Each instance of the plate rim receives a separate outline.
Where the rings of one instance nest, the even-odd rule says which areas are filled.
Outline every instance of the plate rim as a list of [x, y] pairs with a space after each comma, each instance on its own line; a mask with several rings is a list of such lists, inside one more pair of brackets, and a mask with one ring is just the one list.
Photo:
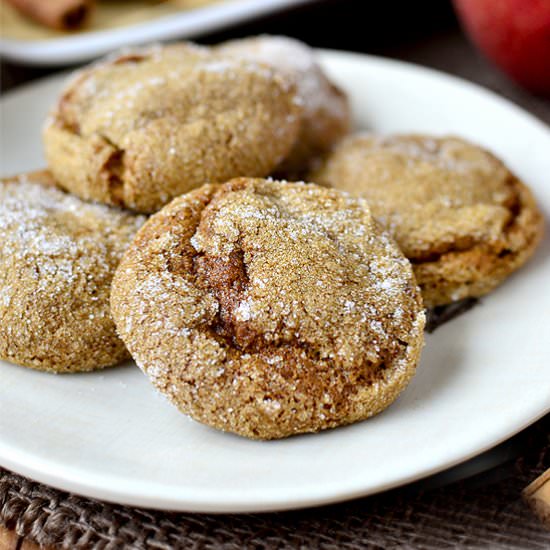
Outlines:
[[[107, 486], [107, 482], [98, 490], [94, 483], [94, 477], [90, 476], [84, 481], [64, 478], [54, 471], [55, 467], [46, 472], [42, 471], [39, 466], [40, 458], [23, 457], [23, 463], [17, 460], [18, 453], [0, 441], [0, 464], [11, 470], [62, 490], [75, 492], [91, 498], [97, 498], [110, 502], [166, 510], [175, 510], [185, 512], [224, 513], [241, 513], [277, 511], [324, 505], [374, 494], [407, 484], [445, 470], [480, 454], [506, 440], [535, 422], [550, 411], [550, 400], [546, 408], [540, 410], [502, 435], [453, 460], [448, 460], [410, 475], [400, 477], [366, 490], [359, 487], [352, 488], [347, 485], [356, 485], [351, 481], [330, 494], [322, 495], [318, 494], [288, 499], [288, 490], [286, 498], [271, 496], [260, 503], [256, 501], [252, 503], [246, 501], [246, 496], [240, 500], [238, 493], [213, 500], [209, 491], [191, 492], [191, 497], [184, 498], [180, 495], [175, 499], [170, 496], [144, 496], [143, 491], [114, 489]], [[550, 139], [550, 130], [544, 122], [507, 99], [483, 87], [455, 76], [433, 69], [401, 61], [361, 53], [330, 50], [315, 50], [321, 54], [321, 59], [354, 59], [360, 62], [367, 62], [393, 66], [415, 72], [419, 71], [434, 77], [467, 87], [493, 101], [497, 101], [505, 107], [514, 111], [544, 132], [546, 138]], [[32, 89], [64, 78], [67, 73], [58, 73], [18, 87], [3, 95], [0, 104], [3, 107], [6, 100], [23, 92], [30, 93]], [[104, 474], [99, 476], [108, 481], [109, 477]], [[152, 483], [153, 488], [159, 484]], [[15, 454], [16, 458], [9, 458]], [[135, 487], [142, 487], [141, 483]]]
[[[104, 487], [98, 490], [91, 480], [87, 483], [44, 472], [36, 466], [28, 465], [20, 466], [21, 462], [4, 460], [3, 445], [0, 441], [0, 466], [13, 472], [62, 491], [74, 493], [83, 497], [96, 499], [115, 504], [172, 512], [218, 514], [239, 513], [237, 514], [279, 512], [320, 507], [375, 495], [410, 484], [440, 473], [465, 462], [495, 447], [521, 432], [550, 412], [550, 404], [546, 409], [510, 433], [470, 452], [459, 458], [401, 478], [381, 484], [374, 490], [355, 489], [345, 487], [328, 495], [324, 494], [296, 497], [289, 501], [288, 492], [261, 502], [251, 503], [245, 499], [239, 500], [235, 498], [236, 492], [228, 498], [219, 499], [214, 490], [204, 490], [194, 493], [185, 499], [180, 496], [144, 497], [140, 492], [127, 488], [123, 490]], [[102, 475], [103, 480], [109, 479]]]

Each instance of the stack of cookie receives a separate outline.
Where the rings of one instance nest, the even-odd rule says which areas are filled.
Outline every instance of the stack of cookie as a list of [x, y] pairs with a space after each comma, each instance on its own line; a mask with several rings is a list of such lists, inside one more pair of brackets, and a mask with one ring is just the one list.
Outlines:
[[[326, 77], [307, 46], [283, 37], [257, 37], [206, 48], [190, 44], [151, 47], [108, 58], [77, 73], [64, 89], [44, 128], [44, 143], [49, 170], [4, 180], [0, 186], [0, 358], [49, 372], [75, 372], [107, 367], [130, 357], [181, 411], [210, 426], [253, 438], [270, 439], [325, 429], [365, 419], [390, 405], [413, 377], [423, 343], [424, 309], [487, 293], [530, 257], [542, 234], [542, 218], [528, 189], [493, 155], [461, 139], [402, 136], [347, 135], [352, 123], [347, 96]], [[286, 181], [304, 178], [315, 183]]]

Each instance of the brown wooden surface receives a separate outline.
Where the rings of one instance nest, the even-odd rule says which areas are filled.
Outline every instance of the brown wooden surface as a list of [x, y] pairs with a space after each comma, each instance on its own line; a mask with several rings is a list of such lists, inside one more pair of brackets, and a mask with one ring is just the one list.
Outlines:
[[545, 523], [550, 529], [550, 468], [549, 468], [528, 485], [523, 491], [523, 495], [527, 502], [543, 523]]
[[15, 530], [10, 530], [0, 525], [0, 550], [51, 550], [47, 547], [40, 547], [36, 544], [16, 534]]

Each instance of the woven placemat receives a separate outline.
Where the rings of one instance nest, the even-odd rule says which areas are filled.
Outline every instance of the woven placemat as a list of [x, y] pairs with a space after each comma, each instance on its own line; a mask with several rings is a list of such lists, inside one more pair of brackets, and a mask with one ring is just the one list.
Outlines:
[[177, 549], [182, 548], [253, 549], [316, 548], [322, 549], [397, 548], [437, 549], [446, 548], [503, 548], [546, 549], [550, 547], [550, 534], [521, 499], [521, 490], [550, 465], [550, 414], [515, 439], [525, 453], [486, 473], [445, 487], [425, 491], [420, 484], [337, 505], [301, 511], [268, 514], [216, 515], [170, 513], [131, 508], [84, 498], [50, 488], [7, 471], [0, 469], [0, 524], [31, 541], [54, 548], [71, 549]]

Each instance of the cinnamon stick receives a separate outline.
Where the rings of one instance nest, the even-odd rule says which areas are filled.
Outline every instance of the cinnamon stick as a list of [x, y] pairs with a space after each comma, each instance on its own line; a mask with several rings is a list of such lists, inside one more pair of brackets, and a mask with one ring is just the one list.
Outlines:
[[531, 483], [523, 490], [523, 497], [535, 513], [547, 527], [550, 527], [550, 469], [548, 469]]
[[21, 13], [48, 27], [59, 30], [74, 30], [79, 28], [85, 23], [89, 16], [95, 3], [95, 0], [8, 0], [8, 2], [16, 8]]

